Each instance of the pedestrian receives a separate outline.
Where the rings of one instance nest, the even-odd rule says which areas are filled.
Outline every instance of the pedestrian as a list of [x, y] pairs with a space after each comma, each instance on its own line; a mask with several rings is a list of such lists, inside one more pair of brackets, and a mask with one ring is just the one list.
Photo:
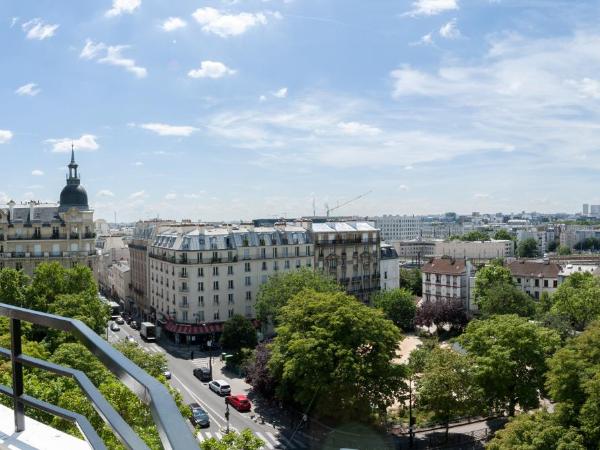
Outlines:
[[193, 360], [194, 358], [194, 352], [192, 349], [190, 359]]

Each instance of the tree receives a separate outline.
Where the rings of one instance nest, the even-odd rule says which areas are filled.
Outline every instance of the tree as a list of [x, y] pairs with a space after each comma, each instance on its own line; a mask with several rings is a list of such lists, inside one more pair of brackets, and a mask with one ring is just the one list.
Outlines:
[[167, 359], [163, 353], [149, 353], [144, 351], [135, 343], [124, 341], [114, 344], [114, 347], [129, 359], [152, 376], [156, 378], [162, 377], [164, 370], [167, 365]]
[[501, 284], [513, 285], [513, 278], [509, 269], [498, 263], [487, 265], [476, 272], [475, 283], [473, 294], [476, 302], [478, 297], [484, 294], [484, 292], [494, 285]]
[[416, 296], [422, 296], [422, 274], [420, 269], [409, 269], [401, 268], [400, 271], [400, 286], [405, 288], [409, 290]]
[[513, 314], [494, 316], [485, 320], [477, 320], [470, 322], [462, 336], [457, 339], [474, 360], [477, 381], [482, 388], [489, 406], [507, 409], [510, 416], [514, 415], [517, 404], [524, 409], [537, 407], [539, 403], [539, 391], [543, 390], [544, 385], [543, 378], [546, 371], [546, 358], [552, 354], [560, 344], [560, 338], [556, 332], [542, 327], [530, 322], [526, 319]]
[[426, 360], [424, 370], [417, 384], [417, 405], [434, 413], [434, 420], [438, 420], [446, 426], [446, 437], [447, 437], [449, 423], [452, 419], [475, 411], [480, 402], [481, 394], [474, 380], [472, 367], [472, 363], [468, 357], [459, 354], [451, 349], [433, 349]]
[[580, 331], [584, 329], [586, 325], [600, 316], [600, 280], [588, 272], [583, 273], [575, 273], [569, 276], [558, 288], [554, 293], [552, 297], [552, 306], [550, 310], [553, 314], [566, 317], [570, 322], [573, 328]]
[[225, 349], [237, 352], [243, 348], [249, 348], [253, 349], [257, 343], [256, 329], [250, 320], [238, 314], [236, 314], [226, 321], [223, 326], [223, 332], [221, 338], [221, 343]]
[[499, 229], [501, 230], [496, 231], [493, 238], [496, 240], [514, 240], [514, 236], [510, 234], [507, 230], [503, 229]]
[[559, 245], [557, 249], [557, 251], [558, 255], [563, 256], [572, 254], [571, 253], [571, 249], [567, 246], [563, 245]]
[[281, 307], [285, 306], [291, 298], [300, 292], [305, 289], [310, 289], [320, 292], [340, 292], [341, 288], [334, 279], [326, 276], [320, 272], [311, 270], [306, 267], [296, 271], [285, 273], [279, 273], [270, 277], [266, 283], [260, 286], [257, 296], [256, 309], [258, 317], [265, 325], [269, 323], [277, 325], [277, 315]]
[[277, 385], [277, 397], [298, 404], [303, 410], [312, 409], [319, 415], [339, 419], [343, 417], [366, 418], [374, 409], [381, 410], [390, 405], [401, 396], [401, 390], [404, 386], [404, 366], [392, 364], [401, 335], [397, 327], [383, 316], [381, 311], [364, 305], [355, 298], [344, 293], [336, 292], [319, 293], [313, 290], [305, 290], [293, 297], [280, 311], [277, 333], [271, 346], [272, 353], [268, 367]]
[[271, 355], [269, 343], [263, 342], [257, 345], [253, 353], [253, 356], [246, 367], [246, 376], [253, 388], [267, 398], [273, 398], [275, 393], [275, 381], [271, 375], [268, 366]]
[[523, 317], [528, 317], [534, 314], [535, 308], [535, 303], [530, 296], [511, 284], [503, 283], [494, 283], [481, 292], [476, 300], [480, 313], [485, 317], [500, 314], [516, 314]]
[[514, 418], [501, 430], [497, 432], [492, 440], [487, 444], [486, 448], [490, 450], [512, 450], [516, 449], [539, 450], [586, 450], [582, 436], [573, 428], [566, 428], [557, 423], [553, 415], [546, 412], [537, 412], [533, 414], [522, 414]]
[[528, 238], [519, 241], [517, 248], [517, 253], [519, 257], [524, 258], [530, 258], [534, 257], [539, 256], [538, 251], [537, 245], [537, 241], [533, 238]]
[[414, 321], [416, 310], [416, 304], [414, 296], [411, 292], [406, 289], [396, 289], [387, 291], [381, 291], [376, 294], [373, 302], [375, 306], [382, 309], [386, 317], [393, 322], [400, 328], [405, 331], [411, 331], [414, 327]]
[[559, 240], [555, 240], [557, 239], [550, 241], [547, 246], [547, 250], [550, 252], [555, 252], [559, 246]]
[[489, 235], [486, 233], [481, 231], [475, 230], [468, 232], [460, 236], [460, 240], [465, 241], [489, 241], [490, 239]]
[[468, 317], [460, 300], [439, 300], [437, 301], [425, 301], [418, 307], [415, 317], [415, 324], [419, 326], [430, 327], [434, 325], [439, 329], [447, 325], [455, 329], [462, 330], [468, 322]]
[[16, 306], [26, 307], [25, 300], [25, 290], [30, 280], [22, 271], [18, 271], [11, 268], [0, 269], [0, 302], [10, 304]]
[[266, 442], [255, 436], [249, 429], [245, 429], [239, 433], [233, 431], [224, 435], [219, 441], [215, 438], [212, 438], [205, 440], [199, 445], [202, 450], [258, 450], [264, 446]]

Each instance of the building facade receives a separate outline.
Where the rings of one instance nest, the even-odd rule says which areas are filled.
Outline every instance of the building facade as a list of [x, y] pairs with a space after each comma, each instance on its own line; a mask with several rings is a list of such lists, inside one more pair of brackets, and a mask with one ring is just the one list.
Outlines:
[[394, 247], [388, 244], [382, 244], [381, 247], [380, 272], [380, 289], [384, 291], [400, 288], [400, 260]]
[[510, 240], [471, 241], [462, 241], [458, 240], [446, 241], [435, 241], [435, 247], [434, 254], [437, 256], [448, 256], [457, 259], [488, 260], [498, 258], [508, 258], [514, 256], [514, 242]]
[[23, 271], [29, 275], [33, 274], [38, 264], [45, 262], [55, 261], [68, 268], [78, 264], [85, 265], [95, 271], [96, 260], [95, 239], [93, 212], [89, 207], [86, 190], [81, 186], [73, 151], [72, 150], [66, 185], [60, 193], [60, 202], [49, 204], [32, 201], [18, 205], [12, 199], [6, 207], [0, 207], [0, 268], [9, 267]]
[[369, 302], [372, 294], [380, 289], [380, 248], [381, 242], [380, 233], [378, 229], [365, 222], [327, 222], [323, 223], [314, 223], [310, 225], [315, 248], [315, 268], [334, 278], [348, 293], [355, 296], [363, 302]]
[[521, 259], [507, 264], [507, 267], [511, 272], [513, 280], [518, 288], [536, 299], [540, 298], [542, 292], [547, 292], [551, 294], [558, 288], [559, 282], [559, 274], [561, 271], [561, 266], [555, 263], [547, 261], [536, 261]]
[[460, 300], [466, 310], [471, 310], [470, 284], [473, 270], [471, 263], [467, 260], [455, 259], [446, 257], [444, 258], [434, 258], [427, 262], [422, 268], [422, 294], [425, 301], [441, 301]]
[[393, 240], [397, 241], [401, 241], [417, 239], [420, 235], [422, 219], [418, 216], [396, 215], [384, 215], [370, 218], [374, 223], [375, 227], [380, 229], [381, 239], [388, 242]]
[[273, 275], [303, 268], [314, 268], [314, 247], [310, 233], [303, 227], [283, 224], [272, 227], [191, 225], [187, 227], [167, 227], [159, 231], [154, 239], [148, 246], [150, 316], [157, 319], [176, 342], [194, 342], [207, 339], [207, 333], [220, 332], [224, 322], [236, 313], [252, 319], [256, 316], [255, 303], [259, 287]]

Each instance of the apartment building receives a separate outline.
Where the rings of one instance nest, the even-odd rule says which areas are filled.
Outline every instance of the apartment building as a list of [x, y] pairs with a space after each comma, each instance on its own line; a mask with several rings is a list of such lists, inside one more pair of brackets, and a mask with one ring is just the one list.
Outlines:
[[385, 291], [400, 288], [400, 260], [394, 247], [388, 244], [381, 244], [380, 273], [380, 289]]
[[538, 300], [543, 292], [547, 292], [551, 294], [558, 288], [559, 282], [559, 274], [561, 271], [561, 266], [555, 263], [546, 260], [539, 261], [520, 259], [507, 264], [507, 268], [511, 271], [516, 286], [526, 293]]
[[439, 301], [460, 300], [467, 311], [471, 309], [470, 284], [470, 280], [474, 269], [468, 260], [445, 257], [443, 258], [434, 258], [428, 261], [422, 268], [422, 283], [423, 299], [426, 301]]
[[366, 222], [327, 222], [309, 224], [315, 248], [315, 267], [334, 278], [345, 288], [347, 292], [365, 303], [369, 302], [372, 294], [380, 289], [380, 250], [381, 240], [379, 230]]
[[78, 264], [87, 265], [94, 271], [97, 259], [95, 247], [95, 239], [93, 213], [88, 204], [87, 194], [80, 182], [77, 165], [72, 150], [66, 183], [60, 194], [60, 201], [56, 203], [42, 203], [33, 201], [23, 204], [17, 204], [11, 200], [6, 207], [0, 207], [0, 268], [9, 267], [22, 271], [31, 276], [39, 263], [54, 261], [66, 267], [71, 267]]
[[256, 297], [259, 287], [275, 274], [314, 266], [315, 248], [307, 229], [295, 225], [279, 224], [272, 227], [191, 225], [187, 227], [165, 227], [158, 231], [155, 238], [148, 246], [148, 253], [150, 313], [177, 342], [194, 342], [206, 339], [208, 332], [219, 333], [224, 322], [235, 314], [240, 314], [252, 319], [256, 316], [255, 305]]
[[381, 239], [389, 242], [393, 240], [398, 241], [417, 239], [420, 235], [422, 219], [416, 216], [398, 215], [384, 215], [370, 218], [374, 223], [375, 227], [376, 228], [380, 229]]
[[449, 256], [455, 259], [468, 259], [482, 261], [498, 258], [508, 258], [514, 256], [514, 242], [510, 240], [471, 241], [466, 241], [454, 240], [450, 241], [442, 240], [436, 240], [434, 252], [435, 256]]
[[395, 248], [399, 258], [404, 261], [411, 261], [417, 264], [434, 256], [435, 252], [435, 240], [427, 240], [415, 239], [417, 240], [403, 241], [390, 241], [389, 243]]
[[117, 261], [110, 265], [107, 271], [108, 285], [108, 289], [107, 294], [118, 303], [126, 310], [130, 307], [131, 279], [131, 273], [128, 261]]

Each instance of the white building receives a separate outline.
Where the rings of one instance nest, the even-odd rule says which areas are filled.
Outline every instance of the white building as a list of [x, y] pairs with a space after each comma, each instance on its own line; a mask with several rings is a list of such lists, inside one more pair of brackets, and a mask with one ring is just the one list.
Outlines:
[[464, 241], [456, 240], [448, 241], [437, 240], [435, 243], [434, 255], [439, 256], [449, 256], [456, 259], [488, 260], [498, 258], [508, 258], [514, 256], [514, 242], [510, 240], [471, 241]]
[[471, 302], [470, 291], [470, 280], [473, 270], [471, 263], [467, 260], [455, 259], [446, 257], [444, 258], [434, 258], [427, 262], [421, 269], [423, 283], [422, 287], [423, 293], [423, 299], [426, 301], [439, 301], [460, 300], [465, 308], [469, 311]]
[[380, 274], [380, 286], [381, 290], [388, 290], [400, 288], [400, 274], [399, 265], [400, 261], [394, 247], [388, 244], [382, 244], [381, 247]]
[[418, 240], [402, 241], [390, 241], [389, 243], [395, 248], [399, 258], [404, 261], [411, 261], [417, 263], [424, 261], [435, 255], [435, 240], [424, 240], [416, 239]]
[[420, 235], [422, 220], [420, 217], [403, 215], [384, 215], [370, 218], [373, 221], [376, 228], [380, 229], [382, 239], [388, 242], [395, 240], [408, 240], [417, 239]]
[[537, 261], [520, 259], [507, 264], [507, 268], [511, 271], [516, 286], [526, 293], [538, 300], [543, 292], [547, 292], [551, 294], [558, 288], [559, 282], [559, 274], [561, 270], [561, 266], [555, 263], [546, 260], [542, 261]]
[[130, 296], [131, 288], [131, 275], [129, 263], [126, 261], [116, 261], [108, 269], [108, 284], [110, 291], [110, 296], [119, 302], [123, 306], [127, 304], [127, 300]]
[[204, 226], [176, 227], [163, 229], [148, 247], [150, 314], [155, 316], [176, 342], [206, 340], [211, 332], [221, 332], [223, 322], [237, 313], [251, 319], [256, 316], [255, 303], [259, 287], [272, 275], [304, 268], [313, 268], [314, 246], [309, 232], [302, 227], [283, 224], [272, 227], [234, 226]]
[[558, 285], [562, 284], [569, 276], [575, 273], [586, 273], [586, 272], [594, 274], [596, 270], [600, 267], [598, 264], [588, 264], [590, 263], [583, 264], [575, 262], [570, 262], [565, 265], [561, 266], [561, 270], [558, 274]]
[[535, 229], [523, 229], [517, 231], [517, 242], [521, 242], [522, 240], [533, 239], [537, 242], [537, 251], [539, 256], [541, 256], [547, 251], [548, 245], [547, 234], [545, 230], [540, 231]]

